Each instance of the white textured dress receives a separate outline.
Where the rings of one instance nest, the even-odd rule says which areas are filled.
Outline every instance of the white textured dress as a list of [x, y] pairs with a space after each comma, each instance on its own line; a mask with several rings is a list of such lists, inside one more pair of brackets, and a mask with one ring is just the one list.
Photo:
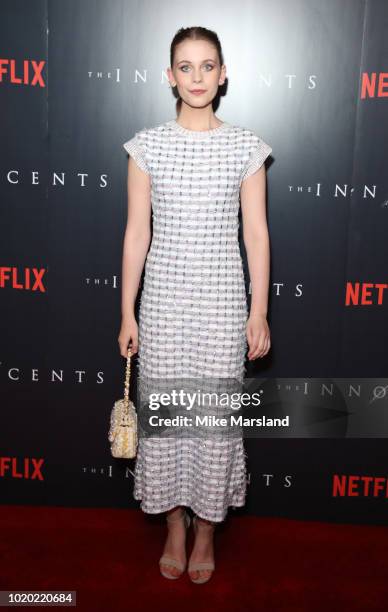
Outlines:
[[[143, 130], [122, 145], [141, 169], [150, 176], [153, 223], [153, 236], [145, 264], [143, 289], [140, 300], [139, 323], [138, 376], [157, 379], [210, 377], [243, 380], [245, 374], [247, 303], [242, 262], [238, 239], [239, 194], [242, 181], [261, 167], [273, 149], [251, 130], [226, 123], [206, 131], [193, 131], [180, 126], [175, 119]], [[246, 454], [242, 437], [210, 438], [167, 438], [151, 436], [139, 438], [133, 495], [135, 499], [141, 500], [141, 510], [150, 513], [160, 513], [179, 505], [189, 506], [200, 517], [213, 521], [224, 521], [229, 506], [236, 507], [245, 505], [247, 481]]]

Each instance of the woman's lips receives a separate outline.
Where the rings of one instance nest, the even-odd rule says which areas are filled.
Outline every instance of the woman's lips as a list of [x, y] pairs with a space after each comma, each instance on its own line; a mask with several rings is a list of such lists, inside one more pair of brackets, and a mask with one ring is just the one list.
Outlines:
[[206, 92], [206, 90], [190, 90], [191, 93], [195, 95], [200, 95]]

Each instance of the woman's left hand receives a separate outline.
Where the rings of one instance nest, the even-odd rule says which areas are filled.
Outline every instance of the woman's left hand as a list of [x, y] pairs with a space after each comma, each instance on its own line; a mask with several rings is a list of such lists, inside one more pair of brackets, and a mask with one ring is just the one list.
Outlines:
[[247, 340], [249, 345], [248, 358], [250, 360], [265, 356], [269, 351], [271, 344], [269, 327], [265, 315], [250, 315], [247, 321], [246, 328], [246, 332]]

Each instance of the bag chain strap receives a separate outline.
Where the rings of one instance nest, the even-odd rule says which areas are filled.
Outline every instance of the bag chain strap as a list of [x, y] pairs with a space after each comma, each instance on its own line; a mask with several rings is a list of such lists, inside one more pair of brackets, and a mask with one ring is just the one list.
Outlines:
[[131, 367], [131, 350], [132, 349], [128, 348], [127, 362], [126, 367], [125, 383], [124, 394], [124, 405], [126, 410], [128, 410], [129, 404], [129, 382]]

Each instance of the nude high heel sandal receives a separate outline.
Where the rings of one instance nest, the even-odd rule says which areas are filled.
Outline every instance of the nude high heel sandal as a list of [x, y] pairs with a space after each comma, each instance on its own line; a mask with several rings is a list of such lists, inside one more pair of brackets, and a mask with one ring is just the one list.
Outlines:
[[[208, 562], [190, 562], [188, 566], [188, 571], [190, 579], [193, 583], [202, 584], [208, 581], [211, 577], [215, 568], [215, 564], [212, 562], [206, 561]], [[190, 576], [190, 572], [196, 571], [197, 570], [212, 570], [208, 577], [200, 577], [194, 578]], [[198, 516], [194, 515], [193, 520], [193, 526], [196, 533], [198, 526], [197, 521], [197, 517]], [[211, 525], [215, 526], [215, 523], [211, 523]]]
[[[171, 579], [176, 579], [180, 577], [185, 570], [185, 566], [182, 562], [167, 555], [162, 555], [159, 561], [160, 571], [162, 575], [166, 578]], [[190, 524], [190, 515], [184, 510], [177, 518], [166, 517], [166, 522], [174, 522], [183, 519], [185, 524], [186, 531]], [[162, 568], [161, 565], [165, 565], [179, 569], [182, 572], [177, 576], [170, 574], [166, 573]]]

